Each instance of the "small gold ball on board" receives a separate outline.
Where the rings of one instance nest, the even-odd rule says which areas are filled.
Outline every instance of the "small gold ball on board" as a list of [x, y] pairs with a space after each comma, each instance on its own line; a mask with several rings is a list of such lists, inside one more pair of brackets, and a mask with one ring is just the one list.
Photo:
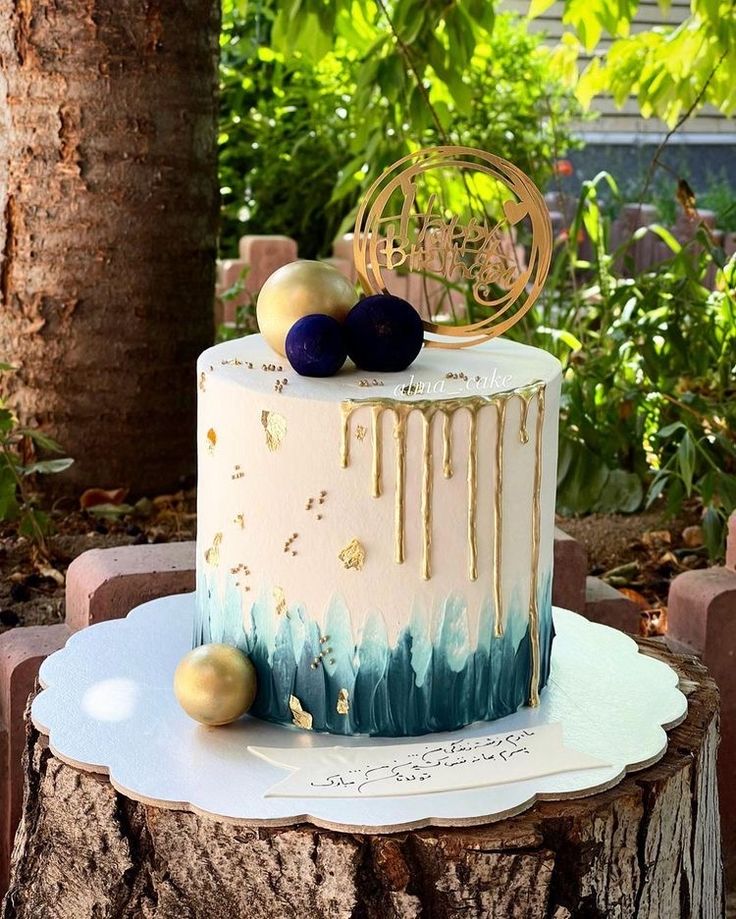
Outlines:
[[304, 316], [314, 314], [328, 315], [342, 322], [357, 301], [357, 296], [353, 285], [337, 269], [323, 262], [306, 260], [299, 260], [276, 269], [265, 282], [258, 296], [256, 312], [259, 329], [267, 343], [280, 355], [285, 356], [285, 342], [287, 334], [295, 322]]
[[208, 644], [194, 649], [185, 655], [177, 666], [174, 677], [174, 691], [179, 704], [190, 717], [205, 725], [223, 725], [235, 721], [249, 710], [255, 698], [257, 685], [255, 668], [249, 658], [237, 648], [223, 644]]

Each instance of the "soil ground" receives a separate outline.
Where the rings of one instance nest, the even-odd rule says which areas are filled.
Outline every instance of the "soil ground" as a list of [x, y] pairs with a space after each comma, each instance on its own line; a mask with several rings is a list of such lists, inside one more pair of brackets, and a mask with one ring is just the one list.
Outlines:
[[64, 620], [64, 596], [66, 571], [73, 558], [90, 549], [194, 539], [196, 523], [194, 489], [139, 502], [129, 513], [120, 513], [120, 509], [111, 506], [85, 511], [58, 506], [51, 512], [55, 531], [48, 539], [45, 555], [25, 537], [19, 538], [11, 527], [0, 528], [0, 632], [15, 627], [58, 623]]

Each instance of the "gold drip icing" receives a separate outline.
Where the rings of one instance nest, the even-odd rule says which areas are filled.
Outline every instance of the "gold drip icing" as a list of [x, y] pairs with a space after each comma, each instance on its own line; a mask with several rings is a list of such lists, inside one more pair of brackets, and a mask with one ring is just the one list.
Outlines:
[[519, 439], [522, 444], [527, 444], [529, 438], [527, 426], [529, 409], [533, 393], [531, 392], [519, 394], [521, 402], [521, 409], [519, 433]]
[[378, 405], [371, 406], [372, 422], [372, 497], [380, 497], [381, 493], [382, 457], [382, 437], [381, 418], [383, 410], [382, 406]]
[[350, 456], [350, 417], [354, 408], [350, 402], [343, 402], [341, 405], [341, 438], [340, 457], [341, 467], [346, 469], [349, 464]]
[[451, 446], [452, 418], [452, 414], [443, 411], [443, 474], [445, 478], [451, 478], [453, 474]]
[[396, 410], [395, 414], [394, 431], [396, 466], [395, 471], [395, 560], [399, 565], [405, 561], [405, 469], [406, 447], [406, 422], [409, 412]]
[[470, 410], [468, 434], [468, 456], [467, 479], [468, 492], [467, 513], [468, 559], [468, 576], [471, 581], [476, 581], [478, 576], [477, 565], [477, 407], [469, 406]]
[[431, 425], [433, 413], [422, 412], [423, 435], [422, 487], [421, 506], [422, 532], [422, 578], [428, 581], [431, 577], [431, 561], [432, 519], [432, 477], [433, 473], [432, 454]]
[[504, 620], [502, 601], [502, 544], [503, 522], [503, 461], [505, 416], [509, 394], [505, 394], [495, 403], [497, 416], [496, 455], [496, 479], [494, 491], [494, 561], [493, 582], [495, 611], [494, 634], [498, 637], [503, 636]]
[[529, 698], [529, 704], [534, 707], [539, 706], [540, 644], [538, 598], [537, 600], [541, 518], [541, 482], [542, 460], [542, 442], [545, 407], [545, 388], [543, 384], [537, 389], [537, 412], [535, 436], [535, 460], [532, 505], [532, 555], [529, 618], [529, 625], [531, 644], [531, 682]]
[[478, 466], [477, 449], [477, 415], [481, 408], [494, 405], [497, 413], [496, 465], [497, 477], [494, 489], [494, 540], [495, 564], [493, 593], [496, 606], [495, 634], [503, 634], [502, 584], [501, 580], [503, 515], [502, 510], [504, 436], [507, 403], [516, 396], [521, 402], [520, 427], [519, 436], [522, 443], [528, 443], [527, 421], [530, 402], [545, 384], [537, 381], [517, 389], [483, 395], [474, 395], [441, 401], [429, 400], [402, 401], [388, 398], [378, 398], [346, 401], [341, 404], [341, 431], [340, 462], [343, 469], [350, 464], [350, 421], [352, 413], [363, 406], [371, 409], [372, 426], [371, 494], [377, 497], [382, 494], [383, 447], [381, 422], [383, 413], [388, 410], [394, 414], [395, 470], [395, 561], [402, 564], [405, 557], [405, 498], [406, 426], [409, 414], [417, 410], [423, 417], [422, 501], [421, 508], [422, 552], [420, 571], [423, 578], [431, 578], [431, 550], [432, 496], [434, 485], [431, 433], [434, 415], [442, 414], [443, 474], [446, 479], [453, 475], [452, 454], [453, 450], [452, 437], [454, 414], [463, 409], [469, 413], [468, 440], [467, 499], [468, 576], [471, 581], [478, 578], [477, 521]]

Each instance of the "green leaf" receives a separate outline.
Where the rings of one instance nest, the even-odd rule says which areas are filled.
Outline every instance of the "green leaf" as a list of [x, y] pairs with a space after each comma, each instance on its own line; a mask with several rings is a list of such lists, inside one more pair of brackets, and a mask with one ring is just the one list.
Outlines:
[[611, 471], [598, 499], [592, 507], [593, 511], [599, 513], [634, 513], [640, 508], [643, 498], [643, 487], [640, 477], [635, 473], [617, 469]]
[[37, 541], [51, 532], [51, 521], [47, 514], [32, 507], [28, 506], [23, 510], [21, 515], [18, 530], [20, 534], [32, 540]]
[[721, 557], [724, 551], [725, 543], [725, 522], [715, 507], [711, 505], [705, 509], [702, 520], [702, 526], [705, 544], [711, 559], [716, 559]]
[[21, 469], [23, 475], [30, 475], [35, 473], [42, 474], [53, 474], [63, 472], [73, 464], [74, 460], [70, 458], [59, 458], [61, 459], [44, 460], [38, 461], [26, 466]]
[[693, 475], [695, 464], [695, 445], [689, 431], [687, 431], [683, 437], [677, 450], [678, 464], [679, 470], [688, 496], [692, 493]]
[[661, 495], [668, 484], [669, 473], [665, 472], [660, 472], [653, 481], [648, 491], [646, 501], [646, 508], [648, 509]]
[[18, 513], [17, 494], [17, 483], [12, 470], [7, 464], [0, 466], [0, 520], [7, 521], [15, 519]]
[[15, 415], [8, 409], [4, 408], [0, 408], [0, 434], [7, 434], [13, 429], [15, 422]]
[[533, 19], [541, 15], [554, 5], [555, 0], [531, 0], [528, 13], [528, 18]]
[[38, 430], [31, 428], [19, 428], [17, 434], [28, 437], [40, 448], [49, 452], [60, 453], [63, 449], [55, 440]]
[[687, 430], [686, 426], [681, 422], [674, 422], [666, 426], [658, 431], [656, 436], [659, 438], [667, 438], [679, 430]]
[[0, 372], [13, 371], [17, 369], [16, 367], [10, 364], [4, 362], [0, 362]]
[[97, 517], [114, 519], [125, 516], [134, 512], [134, 507], [128, 504], [116, 504], [106, 503], [93, 506], [87, 512]]
[[583, 444], [576, 443], [563, 482], [558, 486], [557, 499], [557, 511], [566, 517], [590, 512], [600, 498], [610, 474], [607, 464]]

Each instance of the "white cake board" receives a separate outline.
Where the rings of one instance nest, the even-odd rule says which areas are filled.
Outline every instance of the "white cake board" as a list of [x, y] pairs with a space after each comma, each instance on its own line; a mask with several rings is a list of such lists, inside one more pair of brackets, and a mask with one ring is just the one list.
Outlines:
[[285, 776], [284, 770], [248, 752], [248, 745], [281, 747], [374, 746], [405, 742], [394, 738], [340, 737], [276, 725], [249, 718], [221, 729], [197, 725], [182, 712], [172, 692], [173, 673], [179, 660], [190, 649], [194, 594], [161, 598], [135, 608], [126, 619], [100, 623], [73, 635], [65, 647], [44, 661], [39, 674], [43, 690], [33, 702], [32, 717], [37, 730], [48, 736], [53, 755], [79, 769], [108, 775], [113, 786], [128, 797], [155, 806], [184, 809], [247, 825], [285, 825], [305, 822], [340, 831], [378, 833], [432, 826], [476, 825], [502, 819], [526, 809], [537, 800], [587, 796], [616, 784], [626, 773], [655, 763], [667, 749], [666, 729], [680, 723], [687, 714], [687, 701], [678, 688], [678, 676], [668, 665], [639, 653], [635, 642], [622, 633], [556, 607], [551, 676], [538, 709], [525, 708], [493, 723], [478, 723], [453, 733], [432, 735], [433, 739], [471, 737], [562, 721], [567, 744], [613, 765], [489, 787], [441, 793], [349, 799], [264, 797], [267, 790]]

